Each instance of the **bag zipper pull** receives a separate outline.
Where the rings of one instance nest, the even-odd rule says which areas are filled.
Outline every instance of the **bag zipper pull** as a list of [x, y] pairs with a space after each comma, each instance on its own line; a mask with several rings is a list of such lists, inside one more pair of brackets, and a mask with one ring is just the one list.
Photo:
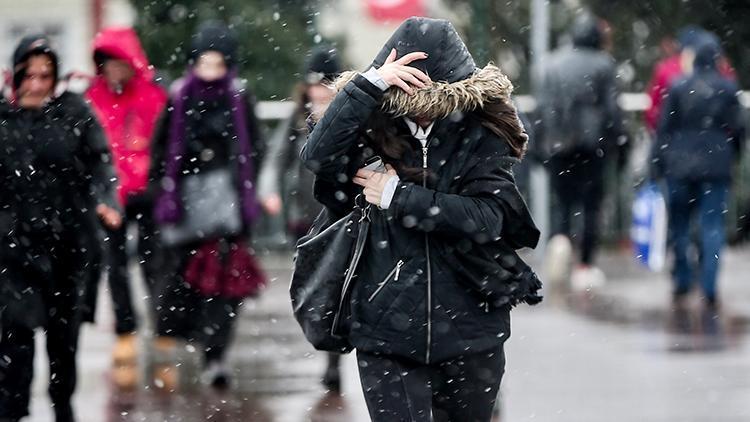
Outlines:
[[394, 278], [394, 281], [397, 281], [399, 278], [399, 276], [401, 268], [404, 264], [403, 260], [399, 260], [397, 264], [396, 271]]

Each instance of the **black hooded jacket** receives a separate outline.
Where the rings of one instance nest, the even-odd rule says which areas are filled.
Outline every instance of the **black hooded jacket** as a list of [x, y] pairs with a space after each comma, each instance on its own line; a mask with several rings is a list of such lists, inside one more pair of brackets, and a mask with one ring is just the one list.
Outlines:
[[[508, 143], [483, 126], [473, 111], [480, 97], [511, 101], [509, 80], [492, 66], [478, 71], [464, 44], [447, 21], [413, 17], [402, 24], [377, 57], [373, 66], [379, 66], [392, 48], [396, 48], [399, 57], [413, 51], [426, 51], [430, 58], [413, 63], [437, 82], [408, 100], [394, 87], [384, 93], [359, 74], [346, 72], [337, 85], [342, 87], [322, 119], [317, 123], [301, 154], [306, 165], [316, 173], [315, 196], [336, 217], [351, 211], [354, 198], [362, 190], [351, 182], [352, 177], [375, 152], [367, 140], [373, 114], [387, 109], [400, 133], [410, 133], [401, 116], [421, 108], [436, 118], [429, 136], [426, 161], [430, 176], [415, 182], [402, 180], [387, 211], [372, 207], [370, 236], [353, 286], [351, 306], [352, 318], [350, 341], [358, 350], [402, 356], [421, 362], [437, 362], [461, 355], [481, 352], [504, 342], [510, 334], [509, 308], [519, 302], [538, 303], [539, 280], [515, 253], [515, 248], [536, 246], [539, 234], [516, 187], [511, 168], [519, 160], [512, 156]], [[420, 169], [425, 158], [420, 143], [412, 138], [411, 149], [403, 153], [399, 164]], [[432, 102], [431, 97], [453, 96], [455, 101]]]
[[601, 34], [595, 19], [590, 16], [582, 16], [575, 22], [571, 32], [574, 46], [559, 49], [552, 54], [545, 66], [543, 86], [540, 93], [541, 131], [538, 143], [534, 144], [534, 152], [546, 160], [559, 154], [565, 156], [575, 152], [593, 153], [597, 151], [607, 152], [619, 147], [618, 138], [625, 135], [620, 108], [617, 103], [617, 91], [615, 62], [609, 54], [601, 49]]
[[[54, 98], [40, 110], [20, 109], [4, 98], [0, 98], [0, 239], [0, 310], [6, 318], [13, 318], [33, 327], [43, 325], [47, 316], [41, 297], [52, 286], [72, 293], [76, 300], [69, 305], [92, 309], [93, 301], [84, 302], [80, 293], [91, 289], [98, 280], [101, 255], [100, 223], [95, 213], [96, 206], [103, 203], [118, 208], [114, 193], [115, 176], [106, 139], [90, 108], [79, 95], [65, 93]], [[55, 251], [55, 247], [64, 248], [71, 261], [64, 275], [49, 266], [49, 254], [59, 255], [62, 251]], [[85, 313], [83, 319], [91, 319], [93, 315]]]
[[717, 69], [716, 62], [721, 53], [718, 41], [707, 36], [696, 48], [693, 74], [674, 83], [668, 92], [652, 153], [652, 174], [656, 177], [662, 177], [677, 181], [717, 181], [730, 182], [732, 175], [733, 163], [738, 159], [745, 136], [744, 112], [738, 98], [739, 89], [734, 82], [722, 76]]

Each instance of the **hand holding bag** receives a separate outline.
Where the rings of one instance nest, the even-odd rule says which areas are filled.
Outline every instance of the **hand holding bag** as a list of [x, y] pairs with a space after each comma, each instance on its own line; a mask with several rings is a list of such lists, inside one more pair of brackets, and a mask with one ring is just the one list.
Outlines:
[[[346, 216], [332, 223], [329, 211], [324, 209], [316, 219], [309, 233], [298, 241], [296, 248], [295, 265], [290, 288], [290, 294], [294, 315], [308, 341], [318, 350], [342, 353], [348, 353], [353, 349], [348, 340], [349, 297], [354, 274], [363, 252], [369, 229], [370, 220], [369, 216], [370, 206], [355, 205], [354, 210]], [[358, 195], [357, 200], [363, 199]]]

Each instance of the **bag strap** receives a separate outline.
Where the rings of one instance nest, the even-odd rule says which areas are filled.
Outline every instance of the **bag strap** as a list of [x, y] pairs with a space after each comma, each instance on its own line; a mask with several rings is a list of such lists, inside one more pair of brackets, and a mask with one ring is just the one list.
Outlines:
[[349, 291], [354, 274], [363, 253], [369, 231], [370, 221], [370, 203], [363, 208], [356, 202], [362, 195], [358, 195], [355, 199], [355, 211], [354, 216], [359, 208], [361, 215], [358, 221], [358, 232], [353, 253], [352, 258], [347, 269], [341, 292], [341, 298], [332, 325], [331, 334], [335, 335], [340, 324], [341, 318], [345, 304], [347, 295]]

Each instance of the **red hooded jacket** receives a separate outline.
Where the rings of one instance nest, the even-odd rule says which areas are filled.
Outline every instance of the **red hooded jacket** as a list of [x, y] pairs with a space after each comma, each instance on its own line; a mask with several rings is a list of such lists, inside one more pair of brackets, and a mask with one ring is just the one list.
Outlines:
[[137, 194], [146, 191], [150, 164], [150, 143], [155, 124], [167, 101], [167, 95], [160, 86], [153, 82], [154, 72], [150, 66], [135, 31], [129, 28], [111, 28], [102, 31], [95, 37], [93, 47], [94, 53], [99, 52], [114, 58], [127, 61], [135, 72], [134, 76], [123, 88], [119, 94], [110, 89], [102, 74], [99, 71], [86, 95], [107, 135], [119, 181], [118, 198], [124, 206], [129, 195]]

